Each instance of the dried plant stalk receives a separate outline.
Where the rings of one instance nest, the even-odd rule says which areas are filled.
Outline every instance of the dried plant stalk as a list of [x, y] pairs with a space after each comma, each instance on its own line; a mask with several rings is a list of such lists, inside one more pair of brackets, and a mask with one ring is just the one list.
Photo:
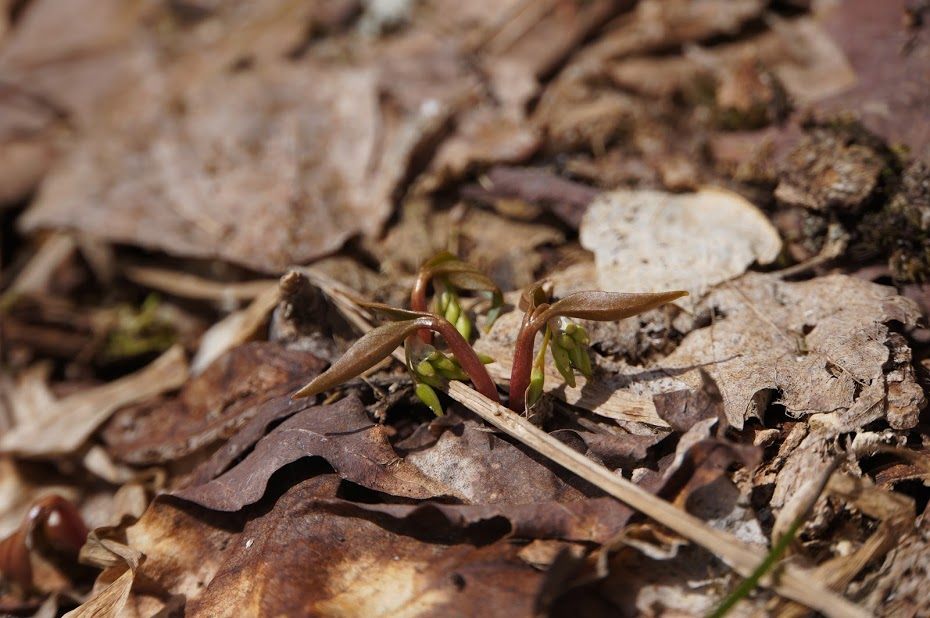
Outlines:
[[[711, 527], [700, 519], [677, 508], [588, 458], [533, 425], [527, 419], [484, 397], [461, 382], [451, 382], [448, 394], [500, 430], [638, 511], [711, 552], [744, 577], [749, 577], [767, 554], [740, 541], [732, 535]], [[785, 564], [775, 579], [768, 577], [759, 582], [786, 597], [830, 617], [867, 617], [869, 613], [823, 585], [809, 571]]]

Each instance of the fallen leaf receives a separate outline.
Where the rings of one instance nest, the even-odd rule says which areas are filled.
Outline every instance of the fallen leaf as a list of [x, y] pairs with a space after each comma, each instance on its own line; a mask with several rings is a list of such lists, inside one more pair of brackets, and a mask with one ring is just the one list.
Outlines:
[[342, 477], [374, 490], [402, 497], [421, 498], [445, 495], [446, 487], [419, 473], [416, 467], [398, 457], [388, 442], [384, 427], [371, 423], [358, 399], [351, 397], [332, 405], [313, 407], [299, 412], [278, 426], [256, 444], [253, 450], [236, 466], [207, 483], [177, 491], [174, 495], [207, 508], [220, 511], [236, 511], [261, 499], [271, 476], [284, 466], [305, 457], [322, 457]]
[[504, 537], [516, 539], [549, 539], [576, 542], [603, 542], [616, 534], [633, 514], [631, 510], [606, 497], [582, 499], [570, 502], [544, 501], [532, 503], [472, 504], [460, 505], [435, 502], [424, 502], [417, 505], [379, 504], [361, 504], [338, 500], [320, 501], [322, 507], [337, 513], [368, 519], [386, 527], [399, 527], [410, 530], [421, 530], [420, 535], [440, 539], [449, 535], [474, 535], [475, 540]]
[[369, 244], [369, 249], [380, 259], [382, 270], [395, 274], [414, 273], [424, 261], [440, 250], [457, 249], [457, 255], [489, 276], [503, 290], [521, 289], [535, 281], [542, 262], [539, 248], [548, 244], [560, 244], [564, 239], [564, 233], [547, 224], [514, 221], [480, 209], [469, 209], [463, 212], [430, 212], [428, 202], [412, 201], [405, 205], [400, 224], [396, 226], [380, 241]]
[[851, 111], [869, 128], [890, 142], [900, 142], [908, 145], [917, 158], [930, 160], [930, 128], [925, 121], [924, 112], [930, 102], [930, 76], [922, 69], [930, 59], [930, 38], [925, 27], [909, 27], [905, 24], [908, 4], [905, 0], [893, 0], [877, 3], [866, 0], [853, 0], [839, 5], [824, 5], [817, 17], [823, 27], [847, 56], [857, 78], [855, 86], [816, 105], [817, 110], [833, 113]]
[[753, 262], [770, 263], [777, 257], [782, 245], [776, 230], [756, 207], [737, 194], [721, 190], [706, 189], [694, 194], [674, 195], [652, 191], [621, 191], [603, 195], [590, 206], [581, 224], [580, 239], [583, 246], [595, 253], [599, 288], [607, 291], [622, 292], [685, 289], [698, 298], [715, 285], [742, 274]]
[[843, 53], [815, 19], [804, 17], [794, 19], [772, 16], [768, 22], [769, 28], [753, 36], [748, 36], [729, 42], [688, 50], [684, 54], [640, 56], [619, 59], [606, 66], [612, 81], [622, 88], [653, 98], [692, 94], [698, 79], [709, 79], [715, 83], [715, 104], [720, 111], [729, 110], [739, 115], [735, 119], [744, 124], [754, 112], [753, 105], [772, 105], [777, 93], [767, 92], [771, 87], [745, 78], [746, 68], [757, 74], [760, 68], [772, 73], [794, 103], [803, 106], [844, 92], [856, 83], [856, 75]]
[[374, 59], [349, 65], [283, 60], [256, 64], [253, 69], [241, 72], [190, 70], [162, 85], [157, 97], [138, 102], [139, 88], [120, 102], [112, 116], [121, 123], [119, 131], [106, 124], [96, 125], [50, 173], [20, 226], [27, 231], [50, 227], [78, 228], [112, 240], [158, 249], [180, 256], [217, 257], [267, 272], [279, 272], [292, 263], [302, 263], [335, 251], [353, 234], [377, 235], [392, 210], [392, 196], [418, 146], [437, 132], [459, 94], [468, 87], [468, 75], [462, 75], [455, 49], [432, 38], [414, 34], [385, 44]]
[[569, 429], [560, 429], [549, 433], [571, 445], [584, 454], [605, 466], [612, 469], [619, 468], [629, 469], [646, 458], [648, 448], [654, 446], [666, 436], [660, 433], [648, 435], [637, 435], [633, 434], [617, 435], [610, 433], [599, 433]]
[[[378, 615], [410, 616], [431, 615], [469, 615], [488, 607], [505, 608], [508, 615], [529, 615], [532, 594], [540, 575], [517, 557], [518, 547], [505, 542], [480, 548], [465, 544], [452, 545], [425, 543], [410, 536], [394, 534], [368, 521], [327, 512], [318, 505], [315, 498], [333, 494], [334, 478], [324, 476], [300, 483], [282, 496], [268, 515], [251, 520], [231, 543], [223, 564], [202, 593], [195, 593], [188, 609], [191, 616], [216, 615], [242, 611], [259, 614], [289, 614], [307, 612], [319, 615], [365, 616]], [[271, 556], [275, 557], [275, 571], [265, 568]]]
[[98, 577], [91, 597], [80, 606], [66, 615], [69, 618], [78, 618], [91, 617], [95, 618], [123, 616], [140, 562], [145, 559], [141, 553], [121, 543], [105, 536], [113, 528], [104, 528], [91, 531], [86, 545], [81, 549], [81, 562], [106, 568]]
[[565, 179], [544, 170], [532, 168], [516, 168], [496, 166], [486, 172], [483, 182], [477, 186], [466, 186], [462, 192], [465, 196], [487, 202], [496, 199], [517, 199], [533, 204], [544, 206], [569, 225], [575, 228], [579, 226], [587, 207], [598, 194], [597, 189]]
[[107, 425], [101, 434], [109, 452], [118, 460], [134, 464], [149, 464], [171, 461], [190, 454], [234, 433], [260, 411], [262, 405], [290, 392], [309, 377], [321, 371], [324, 362], [307, 352], [289, 351], [276, 343], [254, 342], [233, 349], [215, 361], [202, 373], [186, 383], [177, 397], [172, 399], [147, 401], [120, 411]]
[[[896, 295], [893, 289], [838, 275], [791, 284], [770, 275], [750, 274], [716, 289], [702, 302], [721, 316], [708, 326], [689, 333], [675, 351], [660, 362], [665, 371], [675, 368], [687, 370], [676, 377], [696, 389], [703, 381], [695, 367], [701, 367], [720, 389], [725, 417], [732, 426], [740, 428], [748, 417], [762, 417], [770, 393], [777, 393], [777, 401], [784, 406], [788, 414], [796, 417], [840, 412], [855, 415], [859, 409], [885, 416], [899, 428], [912, 426], [924, 401], [906, 374], [888, 379], [885, 368], [897, 346], [889, 334], [888, 323], [913, 324], [919, 314], [914, 302]], [[914, 393], [901, 408], [886, 405], [881, 395], [891, 384]]]
[[176, 345], [142, 370], [99, 387], [84, 390], [57, 401], [51, 411], [36, 423], [19, 425], [0, 437], [0, 451], [29, 457], [47, 457], [71, 453], [77, 449], [119, 408], [179, 387], [187, 379], [188, 371], [183, 350]]
[[461, 427], [444, 432], [432, 447], [407, 453], [405, 460], [424, 475], [448, 487], [447, 492], [469, 503], [488, 504], [526, 504], [545, 501], [573, 502], [587, 496], [601, 496], [601, 492], [588, 484], [560, 471], [554, 471], [533, 453], [529, 453], [492, 433], [486, 432], [475, 421], [465, 420]]

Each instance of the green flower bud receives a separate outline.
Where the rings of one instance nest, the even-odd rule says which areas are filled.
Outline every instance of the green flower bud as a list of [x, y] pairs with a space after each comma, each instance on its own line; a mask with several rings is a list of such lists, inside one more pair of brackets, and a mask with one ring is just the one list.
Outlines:
[[461, 313], [461, 307], [456, 296], [451, 294], [451, 297], [447, 308], [446, 308], [444, 316], [446, 320], [454, 324], [456, 323]]
[[462, 312], [455, 324], [456, 329], [466, 341], [469, 341], [472, 329], [472, 325], [468, 315], [464, 312]]
[[592, 368], [588, 354], [587, 349], [577, 346], [568, 352], [570, 358], [573, 366], [586, 377], [590, 378], [592, 374]]
[[576, 325], [576, 328], [573, 333], [570, 333], [571, 337], [578, 345], [583, 346], [587, 346], [591, 343], [585, 328]]
[[555, 338], [555, 342], [556, 342], [558, 346], [566, 350], [572, 350], [576, 348], [575, 342], [573, 338], [563, 333], [559, 333]]
[[441, 371], [454, 371], [459, 368], [458, 364], [452, 359], [444, 355], [440, 355], [439, 359], [432, 360], [432, 365], [437, 369]]
[[440, 315], [444, 315], [448, 309], [450, 302], [452, 298], [452, 293], [447, 290], [443, 290], [439, 296], [438, 307], [438, 312]]
[[480, 361], [485, 365], [490, 364], [496, 362], [494, 358], [486, 354], [478, 352], [477, 355]]
[[557, 369], [567, 384], [572, 387], [576, 386], [572, 365], [568, 351], [557, 345], [552, 345], [550, 348], [551, 354]]
[[428, 359], [424, 359], [417, 364], [416, 369], [416, 373], [421, 376], [425, 376], [430, 377], [435, 375], [435, 369]]
[[439, 371], [441, 375], [445, 378], [449, 380], [468, 380], [469, 376], [459, 367], [457, 366], [453, 369], [448, 369], [440, 368]]
[[539, 400], [543, 393], [544, 381], [545, 375], [539, 368], [533, 368], [529, 385], [525, 394], [526, 404], [526, 409], [532, 408]]
[[418, 383], [415, 388], [415, 393], [418, 399], [430, 408], [437, 417], [440, 417], [444, 415], [444, 411], [437, 395], [433, 388], [424, 383]]

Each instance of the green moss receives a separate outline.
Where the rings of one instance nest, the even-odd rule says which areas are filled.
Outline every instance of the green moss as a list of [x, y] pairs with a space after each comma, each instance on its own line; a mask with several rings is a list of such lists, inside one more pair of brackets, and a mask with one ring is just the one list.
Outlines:
[[161, 316], [159, 310], [160, 300], [157, 295], [151, 293], [138, 308], [122, 305], [115, 309], [116, 313], [115, 324], [108, 334], [101, 354], [106, 361], [113, 361], [153, 353], [163, 352], [176, 342], [177, 336], [174, 326]]

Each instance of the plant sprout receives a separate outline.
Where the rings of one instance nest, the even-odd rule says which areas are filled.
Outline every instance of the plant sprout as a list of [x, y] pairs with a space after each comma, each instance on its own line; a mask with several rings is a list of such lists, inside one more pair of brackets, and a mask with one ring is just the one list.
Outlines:
[[[499, 313], [503, 304], [503, 295], [497, 285], [488, 277], [473, 266], [461, 260], [452, 254], [444, 251], [437, 254], [422, 265], [411, 293], [410, 304], [412, 310], [423, 312], [427, 311], [427, 293], [430, 283], [433, 283], [434, 295], [431, 312], [453, 323], [464, 339], [469, 340], [472, 332], [472, 323], [467, 313], [461, 306], [459, 292], [465, 291], [482, 293], [490, 298], [491, 305], [486, 315], [485, 329], [489, 330]], [[421, 340], [425, 343], [431, 343], [431, 332], [423, 329], [420, 333]]]
[[[499, 402], [499, 396], [494, 383], [480, 358], [451, 322], [441, 317], [422, 312], [410, 311], [372, 303], [364, 303], [367, 307], [386, 313], [396, 320], [380, 326], [365, 334], [338, 360], [327, 370], [294, 394], [295, 398], [312, 396], [334, 387], [364, 372], [388, 356], [403, 342], [405, 346], [408, 370], [413, 374], [418, 397], [438, 415], [443, 414], [432, 386], [442, 387], [447, 379], [470, 379], [477, 390], [490, 399]], [[418, 340], [415, 334], [423, 328], [442, 336], [455, 360], [450, 358], [431, 345]]]
[[[686, 291], [674, 291], [655, 293], [614, 293], [599, 291], [576, 292], [554, 302], [550, 302], [550, 293], [540, 284], [536, 284], [523, 294], [520, 304], [525, 313], [515, 345], [510, 383], [510, 409], [521, 412], [535, 404], [542, 395], [544, 383], [544, 362], [546, 346], [550, 348], [556, 368], [570, 386], [575, 386], [575, 370], [586, 377], [593, 375], [588, 351], [589, 339], [585, 329], [568, 318], [573, 318], [600, 321], [613, 321], [633, 316], [655, 308], [686, 295]], [[539, 353], [534, 357], [535, 336], [545, 327], [543, 343]]]
[[[357, 304], [385, 315], [393, 321], [378, 327], [364, 335], [326, 371], [295, 393], [294, 398], [312, 396], [339, 385], [371, 368], [404, 343], [406, 365], [415, 382], [415, 395], [439, 417], [443, 412], [435, 388], [444, 389], [448, 380], [470, 380], [478, 392], [499, 403], [497, 388], [484, 366], [490, 359], [479, 357], [468, 342], [472, 323], [459, 304], [458, 291], [489, 293], [492, 302], [487, 321], [492, 324], [503, 304], [502, 293], [488, 277], [449, 253], [443, 252], [426, 262], [421, 269], [411, 295], [411, 310], [358, 300]], [[592, 374], [587, 331], [570, 318], [604, 321], [620, 320], [652, 309], [688, 294], [683, 291], [627, 294], [597, 291], [577, 292], [553, 302], [543, 285], [537, 283], [524, 293], [520, 304], [525, 313], [515, 345], [510, 383], [510, 408], [519, 413], [532, 406], [543, 396], [545, 352], [549, 350], [558, 371], [570, 386], [575, 386], [575, 371], [589, 378]], [[451, 357], [433, 346], [433, 333], [438, 333], [448, 347]], [[427, 311], [427, 291], [431, 281], [436, 292], [431, 313]], [[543, 342], [538, 354], [534, 355], [535, 337], [544, 328]]]

